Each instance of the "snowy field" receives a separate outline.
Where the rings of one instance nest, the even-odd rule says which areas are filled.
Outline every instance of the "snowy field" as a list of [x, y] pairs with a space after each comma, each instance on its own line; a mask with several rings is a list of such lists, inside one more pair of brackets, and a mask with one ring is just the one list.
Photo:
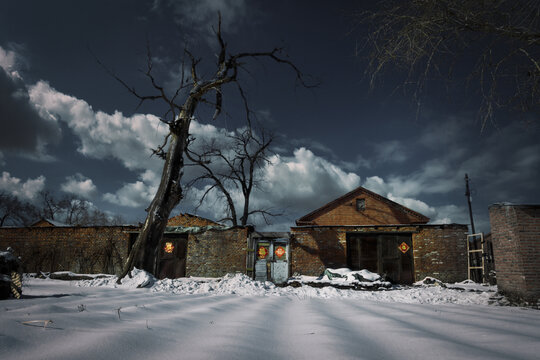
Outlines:
[[23, 300], [0, 301], [0, 359], [333, 359], [538, 359], [540, 352], [540, 310], [492, 305], [495, 288], [468, 284], [455, 284], [456, 289], [431, 286], [384, 291], [339, 290], [332, 287], [314, 288], [308, 286], [279, 288], [269, 283], [253, 282], [243, 275], [227, 276], [221, 279], [183, 279], [159, 281], [146, 288], [135, 288], [151, 280], [142, 271], [122, 285], [116, 286], [113, 278], [77, 281], [26, 278]]

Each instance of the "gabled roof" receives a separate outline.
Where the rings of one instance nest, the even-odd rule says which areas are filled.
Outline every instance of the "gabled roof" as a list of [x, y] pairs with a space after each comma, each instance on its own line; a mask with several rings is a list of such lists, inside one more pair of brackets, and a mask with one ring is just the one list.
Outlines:
[[366, 195], [387, 204], [391, 207], [398, 211], [406, 214], [417, 219], [410, 224], [415, 223], [424, 224], [429, 222], [429, 218], [389, 199], [362, 187], [358, 187], [350, 192], [330, 202], [302, 217], [296, 221], [297, 226], [308, 225], [313, 225], [313, 220], [347, 202], [361, 195]]
[[30, 225], [32, 227], [70, 227], [71, 225], [63, 223], [50, 219], [45, 219], [43, 218]]
[[168, 221], [167, 226], [175, 226], [190, 227], [213, 226], [223, 226], [223, 225], [212, 220], [188, 213], [184, 213], [171, 218]]

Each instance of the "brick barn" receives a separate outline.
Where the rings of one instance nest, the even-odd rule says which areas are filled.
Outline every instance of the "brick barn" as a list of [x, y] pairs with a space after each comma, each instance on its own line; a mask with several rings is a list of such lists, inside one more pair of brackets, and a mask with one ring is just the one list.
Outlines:
[[429, 218], [408, 208], [364, 188], [360, 187], [296, 220], [296, 226], [291, 228], [290, 250], [291, 254], [290, 273], [318, 276], [327, 268], [335, 268], [348, 267], [352, 269], [365, 269], [382, 274], [395, 283], [409, 284], [429, 276], [448, 282], [462, 281], [467, 278], [467, 256], [466, 237], [468, 229], [466, 225], [454, 224], [428, 224]]

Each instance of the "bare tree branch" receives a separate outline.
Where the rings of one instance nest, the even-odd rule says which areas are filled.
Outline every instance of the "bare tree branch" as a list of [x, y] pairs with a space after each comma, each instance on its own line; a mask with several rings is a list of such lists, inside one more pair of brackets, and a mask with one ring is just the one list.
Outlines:
[[406, 71], [407, 77], [403, 84], [404, 88], [414, 85], [413, 97], [420, 105], [426, 84], [435, 79], [446, 81], [459, 80], [454, 78], [455, 64], [460, 61], [460, 71], [473, 57], [477, 59], [475, 67], [470, 67], [465, 79], [473, 91], [477, 90], [481, 97], [479, 114], [483, 127], [493, 119], [498, 109], [508, 108], [522, 112], [533, 112], [538, 116], [540, 109], [540, 0], [413, 0], [409, 1], [380, 0], [373, 10], [359, 12], [356, 16], [359, 22], [370, 26], [362, 50], [367, 50], [367, 74], [372, 88], [387, 68], [395, 67]]
[[[202, 170], [202, 174], [189, 183], [193, 185], [198, 182], [209, 180], [213, 185], [212, 189], [217, 189], [225, 198], [228, 214], [227, 218], [234, 226], [247, 224], [250, 214], [261, 213], [267, 222], [267, 216], [275, 216], [270, 211], [261, 209], [250, 210], [250, 203], [252, 191], [261, 180], [257, 172], [269, 161], [270, 145], [274, 139], [262, 130], [257, 135], [250, 126], [248, 128], [236, 130], [234, 134], [226, 136], [229, 147], [218, 147], [214, 142], [198, 144], [191, 140], [185, 154], [191, 162]], [[243, 209], [239, 213], [231, 192], [235, 188], [242, 192], [243, 200]], [[198, 154], [194, 149], [197, 144], [201, 150]]]
[[[197, 71], [200, 60], [186, 48], [183, 55], [190, 60], [191, 80], [186, 82], [182, 71], [181, 81], [175, 93], [170, 97], [154, 77], [152, 57], [149, 49], [147, 49], [147, 68], [145, 73], [153, 91], [148, 95], [141, 94], [135, 88], [130, 86], [106, 67], [98, 59], [98, 62], [110, 75], [139, 100], [139, 106], [150, 100], [160, 100], [166, 107], [165, 117], [159, 120], [169, 125], [169, 133], [162, 144], [152, 151], [164, 159], [162, 175], [156, 195], [147, 210], [147, 217], [127, 259], [118, 281], [127, 275], [136, 263], [143, 269], [155, 274], [158, 266], [157, 260], [160, 241], [170, 214], [174, 207], [179, 203], [183, 196], [181, 182], [184, 163], [184, 154], [199, 163], [203, 170], [208, 156], [219, 157], [219, 153], [208, 154], [200, 157], [186, 149], [189, 143], [189, 130], [191, 122], [199, 105], [210, 105], [214, 110], [214, 118], [221, 114], [223, 101], [223, 88], [230, 83], [238, 83], [238, 70], [243, 65], [241, 61], [262, 58], [268, 59], [275, 63], [289, 67], [296, 75], [296, 79], [305, 87], [315, 86], [306, 82], [304, 76], [292, 61], [284, 57], [280, 48], [267, 52], [244, 52], [236, 54], [229, 54], [221, 32], [221, 17], [219, 14], [216, 35], [219, 48], [218, 62], [214, 73], [206, 78]], [[227, 199], [226, 183], [222, 179], [234, 183], [234, 179], [243, 177], [233, 171], [228, 179], [224, 174], [214, 173], [214, 178], [209, 176]], [[247, 223], [250, 192], [256, 182], [252, 178], [242, 192], [247, 195], [240, 223]], [[246, 164], [252, 163], [251, 167], [260, 164], [261, 160], [254, 161], [246, 156]], [[227, 200], [230, 213], [235, 208], [231, 196]], [[215, 93], [215, 103], [209, 103], [206, 96]], [[241, 96], [246, 103], [245, 94], [241, 91]], [[239, 163], [231, 160], [230, 165]], [[215, 182], [218, 178], [222, 183]], [[249, 176], [253, 177], [253, 170]]]

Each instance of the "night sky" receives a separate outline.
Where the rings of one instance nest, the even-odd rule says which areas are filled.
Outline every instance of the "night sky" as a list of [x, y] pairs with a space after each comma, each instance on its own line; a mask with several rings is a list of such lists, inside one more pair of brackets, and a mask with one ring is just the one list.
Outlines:
[[[202, 73], [210, 74], [217, 49], [212, 27], [217, 25], [217, 10], [222, 12], [224, 37], [231, 52], [266, 51], [282, 46], [287, 55], [318, 88], [302, 88], [288, 67], [263, 60], [249, 63], [240, 78], [256, 120], [275, 135], [273, 162], [260, 171], [264, 181], [253, 197], [254, 207], [271, 208], [284, 213], [268, 227], [257, 218], [250, 220], [262, 229], [287, 230], [298, 218], [361, 185], [431, 218], [432, 223], [469, 223], [464, 178], [466, 172], [471, 179], [474, 217], [478, 230], [489, 232], [488, 205], [499, 202], [540, 203], [540, 147], [538, 123], [530, 115], [501, 112], [483, 131], [478, 120], [479, 101], [474, 91], [458, 89], [451, 95], [435, 85], [423, 99], [420, 114], [411, 96], [398, 89], [404, 77], [399, 71], [386, 73], [373, 91], [364, 76], [366, 49], [361, 46], [366, 29], [355, 24], [353, 13], [361, 9], [362, 1], [251, 1], [233, 0], [169, 1], [2, 1], [0, 12], [0, 189], [18, 196], [21, 200], [35, 202], [39, 191], [47, 189], [60, 195], [74, 193], [109, 214], [121, 214], [128, 223], [142, 222], [159, 180], [162, 161], [149, 151], [161, 143], [167, 128], [157, 120], [165, 111], [161, 103], [149, 103], [137, 108], [138, 101], [97, 63], [97, 58], [122, 79], [142, 92], [152, 92], [144, 73], [148, 44], [155, 66], [155, 75], [167, 90], [173, 90], [179, 75], [184, 47], [202, 59]], [[224, 133], [245, 125], [245, 113], [234, 86], [224, 89], [224, 113], [213, 122], [210, 111], [201, 108], [189, 132], [199, 139], [218, 138]], [[205, 185], [190, 189], [176, 210], [216, 219], [223, 217], [223, 208], [218, 197], [211, 194], [201, 208], [193, 209]], [[196, 169], [186, 169], [186, 181], [196, 175]]]

